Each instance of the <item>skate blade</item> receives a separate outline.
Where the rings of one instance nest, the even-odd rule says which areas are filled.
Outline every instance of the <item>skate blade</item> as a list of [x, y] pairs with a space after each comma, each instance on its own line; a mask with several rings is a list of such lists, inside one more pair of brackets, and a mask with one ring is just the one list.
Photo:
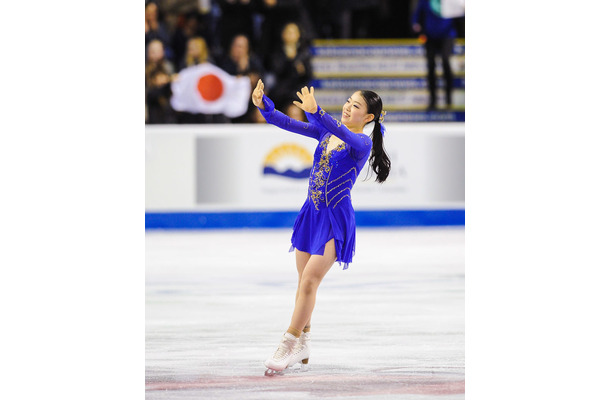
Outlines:
[[300, 366], [299, 371], [300, 372], [308, 372], [310, 369], [309, 363], [304, 360], [303, 361]]
[[299, 363], [288, 368], [283, 371], [283, 375], [297, 374], [309, 371], [311, 367], [307, 364]]
[[266, 376], [270, 376], [283, 375], [283, 372], [285, 371], [279, 371], [268, 368], [265, 372], [264, 375]]

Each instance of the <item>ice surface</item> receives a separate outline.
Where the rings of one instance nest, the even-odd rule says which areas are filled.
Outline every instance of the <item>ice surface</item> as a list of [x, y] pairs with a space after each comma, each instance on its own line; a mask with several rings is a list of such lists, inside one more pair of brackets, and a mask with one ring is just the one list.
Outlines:
[[275, 350], [290, 321], [295, 294], [296, 276], [294, 253], [288, 253], [291, 230], [152, 231], [146, 232], [146, 399], [152, 399], [406, 399], [463, 399], [465, 386], [464, 343], [464, 228], [390, 229], [358, 229], [356, 254], [349, 269], [344, 271], [336, 264], [327, 275], [319, 289], [312, 321], [312, 351], [308, 371], [302, 372], [296, 367], [280, 376], [265, 377], [263, 363]]

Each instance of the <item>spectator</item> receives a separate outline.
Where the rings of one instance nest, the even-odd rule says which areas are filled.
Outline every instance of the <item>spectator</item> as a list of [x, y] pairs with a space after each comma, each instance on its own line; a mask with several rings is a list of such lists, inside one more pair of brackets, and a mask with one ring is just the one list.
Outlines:
[[194, 37], [189, 39], [187, 43], [187, 47], [185, 56], [180, 65], [179, 70], [196, 65], [207, 62], [213, 62], [210, 59], [206, 42], [203, 38], [199, 37]]
[[419, 0], [413, 15], [412, 27], [414, 32], [422, 34], [422, 39], [425, 40], [425, 47], [427, 62], [427, 73], [428, 89], [430, 97], [428, 108], [429, 112], [437, 108], [437, 93], [436, 60], [437, 55], [441, 57], [446, 97], [446, 105], [449, 109], [452, 104], [453, 76], [450, 64], [450, 57], [453, 51], [454, 41], [456, 34], [453, 19], [443, 18], [440, 13], [440, 2], [437, 0]]
[[240, 76], [245, 75], [250, 77], [251, 82], [253, 89], [256, 85], [257, 81], [261, 78], [264, 73], [264, 67], [259, 57], [250, 51], [250, 42], [247, 36], [242, 34], [238, 34], [233, 39], [226, 55], [219, 64], [220, 67], [228, 73], [235, 76]]
[[[281, 41], [270, 58], [268, 70], [274, 76], [274, 85], [270, 90], [270, 97], [276, 99], [277, 108], [287, 114], [295, 113], [299, 115], [302, 114], [301, 110], [292, 103], [295, 100], [299, 100], [295, 96], [294, 87], [300, 88], [304, 86], [308, 86], [312, 78], [311, 55], [308, 46], [303, 45], [301, 33], [301, 30], [297, 24], [293, 22], [289, 22], [283, 28], [281, 32]], [[289, 110], [292, 108], [296, 108], [296, 110]]]
[[[250, 46], [250, 42], [246, 35], [242, 34], [238, 34], [233, 39], [230, 47], [226, 55], [218, 65], [228, 73], [235, 76], [249, 76], [252, 89], [256, 86], [258, 80], [262, 78], [264, 71], [263, 63], [257, 55], [251, 52]], [[251, 102], [249, 102], [249, 111], [243, 116], [238, 118], [232, 119], [232, 122], [252, 122], [252, 112], [255, 108]]]
[[266, 123], [266, 121], [264, 117], [257, 108], [251, 111], [251, 112], [249, 120], [250, 123]]
[[260, 43], [257, 44], [256, 49], [263, 58], [268, 58], [273, 49], [272, 44], [275, 43], [276, 38], [280, 37], [282, 29], [288, 22], [295, 21], [302, 27], [301, 34], [304, 40], [308, 40], [315, 35], [313, 25], [309, 13], [302, 0], [261, 0], [260, 8], [263, 18], [263, 22], [260, 34]]
[[295, 120], [306, 122], [308, 122], [305, 115], [303, 111], [293, 104], [290, 105], [290, 106], [286, 108], [287, 112], [286, 113], [287, 116]]
[[166, 74], [171, 76], [175, 71], [173, 64], [165, 57], [164, 46], [162, 42], [157, 39], [153, 39], [148, 45], [146, 51], [146, 61], [145, 68], [146, 74], [148, 77], [151, 71], [161, 68]]
[[148, 44], [147, 49], [145, 69], [145, 85], [146, 93], [145, 97], [146, 107], [146, 123], [152, 124], [169, 123], [175, 122], [173, 111], [169, 103], [171, 95], [171, 89], [170, 85], [171, 77], [174, 73], [174, 67], [165, 57], [163, 44], [159, 39], [154, 39]]
[[190, 39], [197, 36], [201, 36], [199, 26], [197, 15], [194, 11], [190, 13], [179, 15], [177, 18], [176, 28], [173, 35], [171, 44], [174, 51], [175, 59], [175, 64], [180, 67], [181, 66], [186, 54], [187, 44]]
[[157, 65], [154, 69], [149, 72], [146, 81], [146, 113], [147, 117], [146, 124], [168, 124], [176, 122], [174, 112], [170, 105], [171, 91], [171, 77], [161, 65]]
[[173, 54], [170, 45], [170, 36], [166, 27], [159, 17], [159, 7], [155, 1], [147, 1], [145, 4], [145, 44], [147, 47], [149, 43], [154, 40], [159, 40], [164, 44], [165, 55], [167, 59], [173, 59]]
[[220, 47], [220, 42], [218, 39], [218, 35], [214, 34], [216, 26], [216, 20], [213, 11], [209, 10], [206, 14], [199, 11], [191, 11], [185, 14], [178, 14], [176, 28], [172, 40], [172, 48], [175, 55], [176, 65], [180, 65], [185, 56], [188, 40], [194, 37], [202, 37], [205, 41], [208, 47], [209, 59], [213, 59], [223, 53]]

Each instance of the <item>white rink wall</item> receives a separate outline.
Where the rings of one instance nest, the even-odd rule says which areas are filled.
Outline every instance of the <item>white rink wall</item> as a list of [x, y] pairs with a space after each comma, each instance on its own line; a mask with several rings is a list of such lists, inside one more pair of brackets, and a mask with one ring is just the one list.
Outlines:
[[[317, 141], [267, 124], [242, 124], [222, 125], [206, 124], [197, 125], [145, 126], [145, 156], [147, 228], [172, 227], [250, 227], [253, 223], [259, 227], [288, 227], [307, 196], [308, 178]], [[400, 225], [463, 225], [464, 205], [464, 123], [388, 123], [385, 138], [385, 147], [392, 161], [391, 174], [384, 184], [375, 183], [373, 173], [368, 166], [364, 167], [352, 192], [352, 201], [357, 214], [357, 222], [373, 226]], [[371, 177], [365, 181], [368, 171]]]
[[[307, 192], [307, 177], [299, 179], [264, 173], [265, 166], [271, 166], [280, 171], [311, 167], [312, 155], [317, 142], [309, 138], [294, 134], [269, 125], [194, 125], [146, 126], [145, 136], [146, 188], [146, 211], [229, 210], [299, 210]], [[387, 125], [385, 147], [392, 161], [392, 173], [383, 185], [376, 184], [372, 178], [364, 182], [368, 167], [364, 168], [353, 190], [353, 201], [355, 209], [456, 208], [464, 208], [464, 123], [398, 123]]]

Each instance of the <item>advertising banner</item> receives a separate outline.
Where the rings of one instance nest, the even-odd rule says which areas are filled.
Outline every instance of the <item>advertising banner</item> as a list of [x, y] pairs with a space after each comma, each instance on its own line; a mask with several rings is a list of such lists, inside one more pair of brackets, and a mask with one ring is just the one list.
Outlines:
[[[313, 152], [317, 144], [315, 140], [284, 131], [269, 125], [205, 125], [201, 126], [146, 126], [146, 211], [298, 211], [306, 199], [309, 174], [313, 160]], [[374, 182], [374, 174], [365, 165], [352, 191], [352, 200], [355, 208], [361, 210], [402, 210], [409, 209], [462, 208], [464, 204], [464, 123], [392, 124], [388, 123], [384, 145], [392, 161], [392, 172], [384, 185]]]
[[[352, 57], [316, 58], [311, 61], [315, 78], [324, 78], [333, 77], [337, 78], [360, 77], [364, 78], [369, 77], [404, 77], [423, 76], [427, 75], [426, 59], [423, 57], [401, 58], [370, 58]], [[450, 59], [451, 67], [455, 75], [464, 75], [465, 71], [465, 61], [464, 56], [455, 56]], [[439, 63], [437, 66], [437, 73], [442, 73], [442, 69]]]

